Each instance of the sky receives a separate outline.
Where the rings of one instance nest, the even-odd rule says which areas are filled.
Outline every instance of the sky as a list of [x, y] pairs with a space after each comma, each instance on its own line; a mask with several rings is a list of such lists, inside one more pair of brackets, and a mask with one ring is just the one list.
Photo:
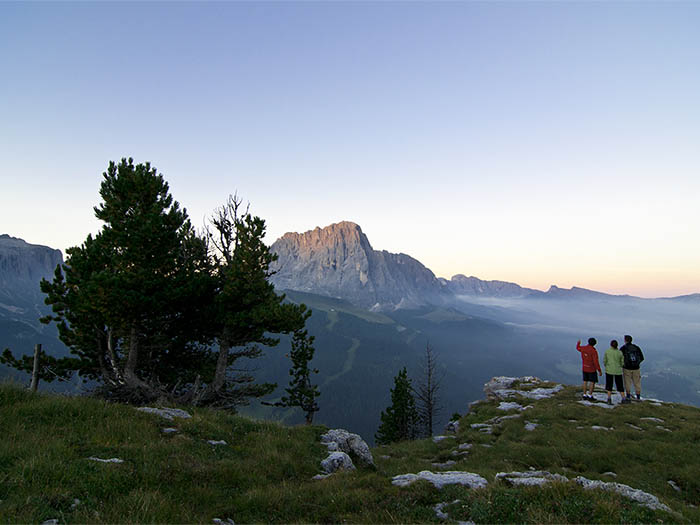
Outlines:
[[101, 228], [93, 213], [102, 177], [110, 160], [150, 161], [170, 184], [171, 192], [198, 226], [235, 192], [268, 224], [268, 244], [288, 231], [301, 232], [345, 220], [359, 223], [374, 248], [413, 256], [442, 278], [460, 273], [544, 290], [553, 285], [653, 297], [700, 293], [700, 2], [308, 2], [78, 2], [0, 2], [0, 232], [65, 251]]

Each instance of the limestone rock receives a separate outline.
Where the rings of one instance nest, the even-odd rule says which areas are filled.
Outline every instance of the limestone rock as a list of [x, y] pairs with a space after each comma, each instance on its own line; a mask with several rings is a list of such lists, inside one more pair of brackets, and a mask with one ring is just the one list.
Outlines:
[[455, 439], [455, 436], [450, 436], [441, 435], [437, 436], [433, 436], [432, 438], [432, 440], [434, 443], [438, 443], [447, 439]]
[[456, 434], [459, 430], [460, 423], [459, 420], [453, 420], [449, 422], [448, 422], [445, 427], [445, 432], [448, 433], [454, 433]]
[[[483, 387], [488, 399], [495, 400], [504, 400], [518, 395], [529, 399], [538, 400], [548, 398], [563, 389], [563, 385], [556, 385], [553, 387], [537, 387], [536, 386], [544, 382], [533, 376], [516, 377], [498, 376], [493, 378]], [[521, 388], [512, 388], [516, 382], [519, 382], [521, 387], [536, 387], [530, 390], [525, 390]]]
[[446, 485], [453, 484], [463, 485], [474, 489], [486, 487], [488, 483], [485, 479], [477, 474], [459, 471], [450, 471], [439, 473], [434, 473], [430, 471], [422, 471], [417, 474], [405, 474], [392, 477], [392, 484], [401, 487], [409, 485], [414, 482], [420, 480], [425, 480], [431, 483], [439, 489]]
[[581, 476], [577, 476], [574, 481], [583, 486], [583, 488], [588, 490], [597, 489], [616, 492], [621, 495], [639, 503], [653, 510], [660, 510], [668, 512], [672, 512], [670, 508], [664, 504], [660, 502], [656, 496], [620, 483], [612, 482], [606, 482], [595, 480], [590, 480]]
[[525, 472], [508, 472], [510, 473], [501, 472], [496, 474], [495, 479], [503, 482], [511, 486], [541, 486], [553, 482], [568, 482], [568, 478], [559, 474], [555, 474], [545, 471], [527, 471]]
[[157, 415], [167, 420], [172, 421], [175, 417], [179, 418], [188, 419], [192, 417], [187, 411], [179, 409], [171, 408], [140, 407], [136, 410], [143, 412]]
[[213, 446], [216, 446], [227, 445], [227, 442], [224, 440], [207, 440], [207, 443]]
[[325, 444], [330, 452], [336, 451], [340, 451], [353, 456], [366, 466], [374, 466], [374, 461], [370, 450], [366, 442], [357, 434], [351, 433], [343, 429], [332, 429], [321, 436], [321, 443]]
[[89, 457], [88, 460], [105, 463], [112, 463], [119, 464], [124, 463], [124, 460], [117, 458], [104, 459], [96, 457]]
[[330, 474], [334, 473], [338, 471], [354, 470], [356, 469], [349, 455], [344, 452], [337, 451], [329, 453], [328, 457], [321, 462], [321, 466], [325, 473]]
[[497, 409], [505, 411], [512, 410], [523, 410], [524, 408], [521, 404], [514, 402], [507, 402], [503, 401], [498, 405]]

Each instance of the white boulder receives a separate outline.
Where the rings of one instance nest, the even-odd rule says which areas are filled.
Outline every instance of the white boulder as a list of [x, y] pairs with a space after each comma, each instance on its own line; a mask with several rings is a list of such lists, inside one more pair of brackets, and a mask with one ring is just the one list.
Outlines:
[[430, 471], [422, 471], [417, 474], [405, 474], [392, 477], [392, 484], [398, 486], [403, 487], [409, 485], [418, 480], [424, 480], [429, 482], [439, 489], [446, 485], [453, 484], [457, 484], [476, 489], [486, 487], [488, 483], [485, 479], [477, 474], [459, 471], [450, 471], [439, 473], [434, 473]]
[[374, 466], [374, 461], [370, 450], [366, 442], [357, 434], [351, 433], [343, 429], [332, 429], [321, 436], [321, 443], [325, 444], [330, 452], [336, 451], [340, 451], [345, 453], [354, 455], [360, 462], [368, 466]]

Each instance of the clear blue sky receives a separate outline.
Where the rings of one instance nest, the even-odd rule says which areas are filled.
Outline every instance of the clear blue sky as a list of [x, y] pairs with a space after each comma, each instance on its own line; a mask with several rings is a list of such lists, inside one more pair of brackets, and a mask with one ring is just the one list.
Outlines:
[[138, 162], [149, 160], [164, 174], [176, 199], [187, 208], [196, 226], [236, 190], [268, 224], [268, 243], [288, 231], [303, 231], [346, 219], [359, 223], [376, 249], [408, 253], [445, 278], [460, 273], [544, 289], [553, 284], [648, 296], [700, 293], [700, 2], [481, 2], [33, 3], [0, 3], [0, 232], [62, 249], [80, 243], [100, 226], [91, 214], [108, 161], [130, 155]]

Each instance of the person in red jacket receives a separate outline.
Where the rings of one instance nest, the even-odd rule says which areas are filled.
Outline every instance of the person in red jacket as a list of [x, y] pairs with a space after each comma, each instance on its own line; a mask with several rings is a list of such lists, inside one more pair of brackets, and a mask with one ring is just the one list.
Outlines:
[[581, 346], [581, 341], [577, 341], [576, 349], [581, 353], [583, 368], [583, 399], [594, 401], [593, 393], [594, 387], [598, 380], [598, 374], [602, 374], [601, 368], [599, 363], [598, 354], [595, 345], [597, 342], [595, 338], [589, 338], [587, 346]]

